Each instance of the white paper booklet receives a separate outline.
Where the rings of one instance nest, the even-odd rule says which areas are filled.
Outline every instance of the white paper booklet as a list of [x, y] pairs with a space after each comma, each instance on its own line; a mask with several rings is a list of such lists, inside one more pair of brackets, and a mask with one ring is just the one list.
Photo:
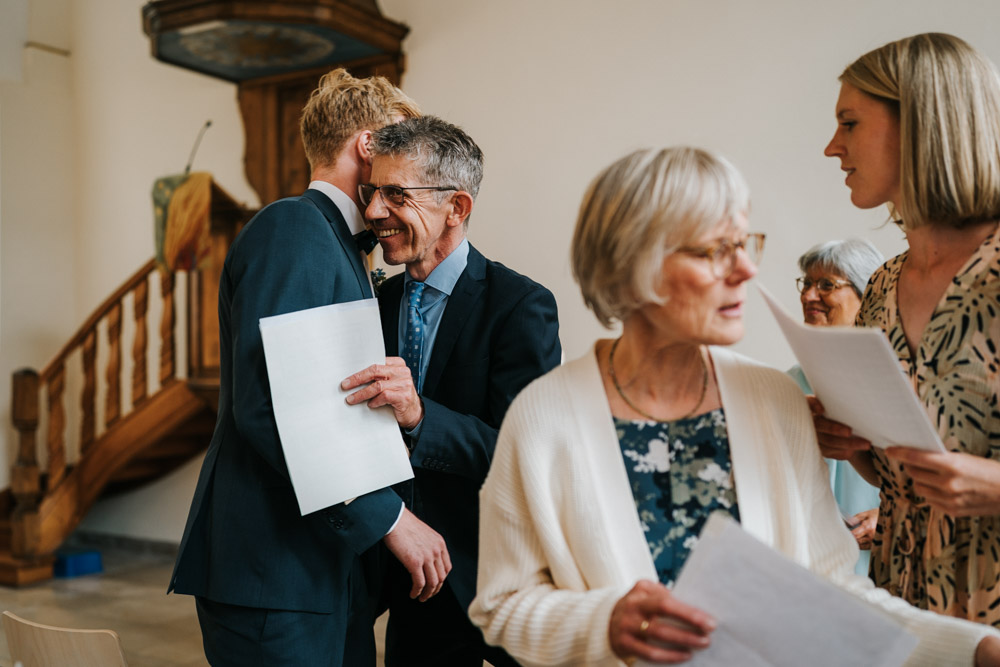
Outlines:
[[816, 395], [823, 404], [827, 417], [850, 426], [856, 434], [867, 439], [878, 447], [905, 446], [931, 451], [946, 451], [922, 404], [915, 393], [886, 337], [881, 330], [870, 328], [808, 326], [795, 320], [762, 285], [757, 285], [795, 355]]
[[[692, 660], [683, 664], [693, 667], [842, 667], [846, 665], [875, 665], [893, 667], [903, 664], [917, 643], [917, 639], [880, 609], [822, 579], [748, 534], [732, 519], [720, 512], [710, 518], [679, 576], [673, 591], [677, 598], [712, 615], [718, 623], [707, 649], [695, 653]], [[635, 664], [648, 667], [651, 663], [640, 661]]]
[[265, 354], [274, 413], [288, 471], [303, 515], [412, 478], [413, 474], [402, 437], [390, 407], [371, 409], [365, 404], [350, 406], [344, 401], [349, 392], [340, 389], [341, 380], [373, 364], [386, 362], [377, 301], [368, 299], [316, 308], [260, 319], [259, 323]]

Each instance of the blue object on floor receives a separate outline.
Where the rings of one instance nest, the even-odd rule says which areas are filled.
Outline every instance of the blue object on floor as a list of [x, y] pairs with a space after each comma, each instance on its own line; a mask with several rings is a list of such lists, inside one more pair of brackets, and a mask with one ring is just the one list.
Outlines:
[[58, 552], [54, 566], [54, 576], [60, 578], [71, 578], [90, 574], [101, 573], [103, 569], [100, 551], [94, 551], [72, 550], [74, 551]]

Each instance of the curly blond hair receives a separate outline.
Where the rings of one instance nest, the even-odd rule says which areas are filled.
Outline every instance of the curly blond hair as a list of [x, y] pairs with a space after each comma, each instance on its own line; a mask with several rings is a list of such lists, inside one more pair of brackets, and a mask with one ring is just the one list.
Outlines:
[[364, 130], [376, 130], [400, 119], [413, 118], [420, 116], [420, 109], [413, 100], [382, 76], [358, 79], [341, 67], [326, 74], [320, 79], [318, 88], [313, 91], [303, 110], [300, 122], [300, 131], [307, 158], [312, 169], [330, 165], [355, 133]]

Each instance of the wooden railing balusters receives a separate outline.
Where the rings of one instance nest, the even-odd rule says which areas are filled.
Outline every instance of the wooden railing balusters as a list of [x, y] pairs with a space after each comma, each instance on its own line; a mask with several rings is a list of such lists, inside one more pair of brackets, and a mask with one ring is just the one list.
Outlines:
[[[187, 279], [185, 291], [178, 298], [174, 273], [159, 270], [159, 296], [162, 308], [158, 362], [150, 344], [150, 278], [159, 265], [152, 258], [99, 305], [41, 373], [27, 368], [13, 374], [12, 417], [18, 436], [17, 458], [11, 470], [12, 512], [9, 499], [0, 498], [3, 508], [10, 512], [10, 558], [0, 552], [0, 579], [4, 585], [30, 583], [50, 576], [55, 549], [108, 484], [127, 485], [156, 474], [156, 469], [167, 469], [198, 450], [205, 429], [212, 429], [211, 411], [217, 407], [217, 386], [211, 386], [218, 364], [216, 320], [205, 316], [206, 310], [214, 310], [214, 296], [204, 296], [218, 282], [222, 256], [247, 215], [243, 208], [226, 196], [228, 203], [217, 209], [221, 227], [212, 226], [212, 255], [220, 264]], [[188, 369], [187, 377], [197, 376], [198, 382], [177, 382], [177, 338], [176, 310], [178, 301], [188, 314], [188, 355], [193, 339], [199, 346], [199, 375]], [[80, 406], [79, 417], [73, 409], [68, 416], [79, 420], [79, 451], [71, 463], [66, 441], [67, 421], [66, 399]], [[130, 294], [134, 328], [123, 341], [123, 309]], [[65, 371], [71, 356], [80, 353], [82, 377]], [[41, 434], [46, 452], [39, 452], [38, 429], [41, 415], [47, 414], [47, 430]], [[131, 356], [131, 377], [123, 366], [123, 350], [126, 345]], [[103, 400], [103, 426], [97, 422], [98, 400]], [[107, 327], [107, 350], [99, 332]], [[150, 383], [157, 384], [150, 376], [159, 376], [159, 386], [151, 390]], [[0, 524], [0, 541], [8, 528]], [[106, 368], [98, 369], [107, 354]], [[44, 467], [38, 460], [48, 455]], [[122, 394], [130, 389], [130, 401]], [[158, 372], [150, 367], [158, 363]]]
[[159, 377], [161, 385], [165, 385], [169, 380], [174, 378], [176, 370], [174, 333], [175, 325], [174, 284], [174, 273], [162, 270], [159, 272], [161, 283], [161, 293], [163, 309], [160, 331], [161, 340], [160, 361], [160, 372]]
[[148, 302], [148, 278], [144, 277], [136, 286], [133, 295], [134, 299], [135, 327], [135, 338], [132, 351], [133, 361], [132, 394], [132, 403], [133, 409], [146, 399], [147, 393], [147, 326], [146, 317]]
[[81, 416], [80, 449], [81, 453], [87, 451], [94, 440], [96, 428], [96, 348], [97, 340], [96, 329], [90, 329], [87, 333], [82, 344], [83, 385], [81, 395]]
[[47, 467], [48, 473], [47, 490], [54, 489], [65, 474], [65, 467], [66, 459], [64, 433], [66, 420], [62, 394], [65, 386], [65, 366], [60, 363], [53, 368], [51, 375], [47, 378], [49, 419], [47, 444], [48, 462]]
[[120, 299], [109, 310], [107, 318], [107, 331], [109, 350], [107, 371], [106, 375], [107, 385], [105, 405], [105, 426], [110, 426], [120, 417], [121, 399], [120, 390], [121, 380], [120, 376], [121, 362], [121, 348], [120, 344], [122, 308]]

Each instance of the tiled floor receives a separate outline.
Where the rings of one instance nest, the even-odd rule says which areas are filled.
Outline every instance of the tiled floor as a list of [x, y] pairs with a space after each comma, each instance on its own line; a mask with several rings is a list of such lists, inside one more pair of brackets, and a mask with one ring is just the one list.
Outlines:
[[[56, 579], [50, 582], [20, 589], [0, 587], [0, 610], [9, 610], [26, 619], [51, 625], [82, 628], [110, 628], [120, 635], [130, 667], [203, 667], [206, 663], [201, 646], [201, 637], [192, 597], [164, 594], [173, 564], [173, 556], [101, 549], [104, 565], [104, 573], [68, 579]], [[0, 667], [11, 667], [12, 663], [5, 638], [0, 631]], [[378, 625], [380, 641], [384, 634], [384, 616]]]
[[[153, 667], [206, 666], [200, 643], [200, 634], [192, 597], [164, 594], [173, 563], [168, 555], [142, 554], [102, 550], [104, 573], [68, 579], [55, 579], [50, 582], [18, 589], [0, 587], [0, 609], [9, 610], [26, 619], [52, 625], [82, 628], [111, 628], [119, 634], [130, 665]], [[5, 639], [0, 632], [0, 665], [7, 667], [12, 664]]]

